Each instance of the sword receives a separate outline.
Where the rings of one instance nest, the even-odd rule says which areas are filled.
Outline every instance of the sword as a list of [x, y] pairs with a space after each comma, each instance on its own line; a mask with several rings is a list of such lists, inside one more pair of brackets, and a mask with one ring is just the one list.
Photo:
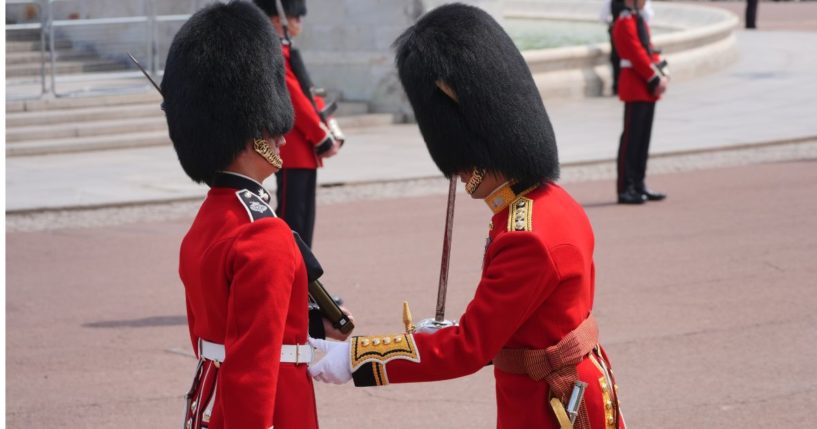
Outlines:
[[141, 64], [136, 59], [131, 53], [127, 53], [133, 63], [138, 67], [143, 74], [160, 94], [163, 95], [161, 89], [151, 77]]
[[444, 322], [445, 318], [445, 309], [449, 266], [454, 214], [456, 191], [456, 176], [452, 176], [450, 180], [448, 195], [445, 228], [442, 253], [440, 274], [438, 286], [438, 292], [435, 317], [435, 322]]

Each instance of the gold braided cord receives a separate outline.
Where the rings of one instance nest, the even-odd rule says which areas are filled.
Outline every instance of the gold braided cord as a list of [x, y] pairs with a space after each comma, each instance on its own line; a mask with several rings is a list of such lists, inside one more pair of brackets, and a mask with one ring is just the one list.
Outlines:
[[487, 172], [483, 169], [474, 168], [471, 176], [465, 187], [467, 194], [473, 194], [477, 189], [482, 182], [484, 178], [485, 173]]
[[264, 139], [255, 139], [253, 145], [254, 150], [270, 163], [273, 167], [281, 169], [283, 165], [283, 160], [278, 154], [274, 152], [272, 147], [268, 141]]

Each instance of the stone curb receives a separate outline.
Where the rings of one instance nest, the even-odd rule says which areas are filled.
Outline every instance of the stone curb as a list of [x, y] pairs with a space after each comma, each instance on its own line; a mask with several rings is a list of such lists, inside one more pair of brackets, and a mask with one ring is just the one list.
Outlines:
[[[168, 204], [172, 203], [197, 201], [203, 198], [202, 192], [181, 197], [163, 198], [152, 198], [116, 201], [102, 204], [88, 204], [18, 209], [7, 210], [6, 215], [22, 215], [35, 213], [81, 210]], [[673, 150], [650, 154], [651, 159], [667, 159], [692, 155], [709, 154], [715, 154], [721, 152], [749, 150], [794, 144], [803, 144], [817, 141], [817, 135], [812, 135], [793, 138], [760, 142], [727, 145], [711, 148], [680, 150]], [[438, 178], [442, 176], [423, 176], [398, 179], [367, 180], [361, 181], [319, 183], [319, 188], [327, 188], [381, 184], [397, 183]], [[598, 166], [615, 162], [614, 158], [605, 157], [601, 158], [561, 163], [562, 167], [587, 167]]]

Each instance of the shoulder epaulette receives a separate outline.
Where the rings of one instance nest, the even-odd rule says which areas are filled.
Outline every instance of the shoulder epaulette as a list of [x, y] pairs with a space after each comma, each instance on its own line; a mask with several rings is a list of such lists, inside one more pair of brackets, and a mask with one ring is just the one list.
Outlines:
[[532, 218], [533, 200], [525, 197], [519, 197], [510, 205], [509, 210], [507, 230], [509, 231], [532, 231]]
[[249, 216], [251, 222], [253, 222], [266, 217], [276, 217], [276, 215], [271, 207], [259, 196], [248, 190], [245, 189], [236, 191], [236, 195]]

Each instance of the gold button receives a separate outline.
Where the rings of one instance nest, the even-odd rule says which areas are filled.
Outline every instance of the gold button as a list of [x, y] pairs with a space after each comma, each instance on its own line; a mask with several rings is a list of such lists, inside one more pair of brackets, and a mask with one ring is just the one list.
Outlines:
[[367, 347], [370, 343], [369, 339], [365, 339], [365, 338], [360, 341], [362, 347]]
[[193, 400], [191, 404], [191, 412], [195, 412], [197, 405], [197, 401]]
[[372, 345], [374, 346], [378, 346], [380, 344], [381, 340], [378, 338], [376, 338], [372, 340]]
[[524, 208], [526, 204], [525, 203], [524, 201], [520, 201], [515, 205], [519, 208]]
[[612, 402], [608, 400], [608, 401], [605, 402], [605, 405], [606, 409], [611, 410], [612, 408]]
[[615, 418], [612, 416], [608, 416], [607, 419], [607, 421], [609, 425], [613, 425], [615, 422]]
[[394, 338], [394, 342], [397, 343], [398, 343], [402, 342], [403, 338], [402, 336], [397, 336]]
[[391, 342], [391, 338], [387, 337], [384, 337], [383, 340], [383, 344], [385, 345], [389, 345]]

